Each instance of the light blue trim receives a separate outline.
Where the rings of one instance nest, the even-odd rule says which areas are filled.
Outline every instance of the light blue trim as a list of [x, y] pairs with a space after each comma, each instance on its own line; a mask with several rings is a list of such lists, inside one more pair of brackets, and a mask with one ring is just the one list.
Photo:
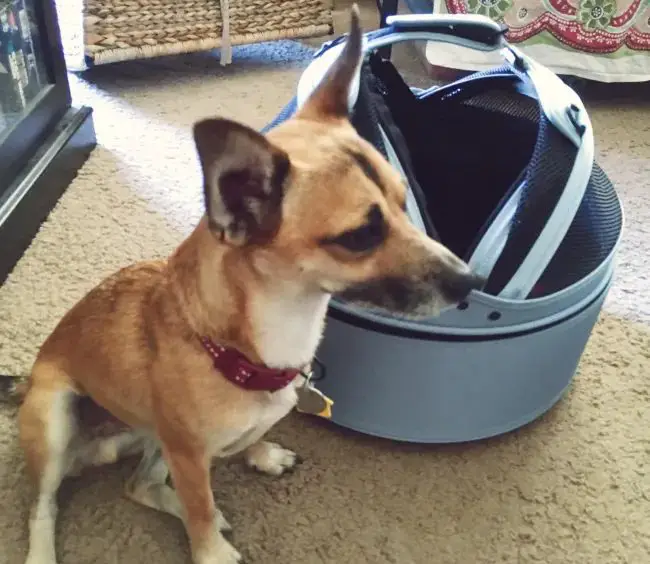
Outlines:
[[[415, 226], [422, 232], [426, 234], [426, 229], [423, 218], [418, 205], [413, 191], [409, 188], [406, 195], [406, 206], [407, 214]], [[405, 181], [407, 181], [407, 177], [399, 159], [384, 130], [380, 125], [379, 129], [387, 154], [387, 159], [392, 166], [397, 170]]]
[[498, 213], [497, 215], [473, 252], [468, 263], [472, 270], [477, 274], [487, 279], [491, 273], [506, 245], [514, 217], [518, 208], [522, 193], [526, 184], [522, 181], [515, 191]]
[[[522, 54], [513, 47], [508, 47], [512, 56], [519, 58], [519, 64], [523, 61], [528, 76], [535, 88], [544, 113], [554, 126], [578, 147], [578, 152], [570, 175], [563, 192], [540, 234], [515, 273], [499, 294], [503, 298], [521, 300], [526, 298], [537, 282], [554, 256], [571, 225], [585, 194], [592, 172], [594, 160], [594, 140], [591, 122], [582, 102], [576, 93], [555, 74]], [[582, 134], [578, 131], [578, 127], [582, 128]], [[573, 115], [575, 122], [569, 116]]]

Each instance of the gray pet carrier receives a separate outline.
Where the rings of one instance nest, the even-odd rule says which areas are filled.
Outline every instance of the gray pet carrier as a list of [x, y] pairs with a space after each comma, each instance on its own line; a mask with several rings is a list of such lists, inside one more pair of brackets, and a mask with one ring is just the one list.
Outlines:
[[[534, 420], [557, 402], [569, 386], [612, 281], [614, 255], [622, 230], [622, 208], [612, 185], [594, 160], [594, 143], [591, 123], [579, 96], [558, 77], [504, 41], [502, 27], [486, 17], [413, 15], [390, 17], [387, 27], [364, 36], [365, 59], [350, 96], [353, 125], [401, 172], [410, 185], [408, 214], [418, 227], [450, 248], [487, 279], [485, 289], [436, 318], [413, 322], [358, 307], [335, 298], [331, 303], [327, 330], [318, 356], [326, 370], [318, 386], [334, 400], [333, 422], [372, 435], [413, 442], [461, 442], [501, 434]], [[486, 51], [501, 50], [506, 64], [501, 67], [474, 74], [448, 85], [422, 90], [408, 87], [391, 62], [380, 57], [378, 48], [410, 39], [449, 42]], [[344, 37], [325, 44], [301, 77], [297, 95], [268, 128], [282, 122], [301, 105], [341, 50]]]

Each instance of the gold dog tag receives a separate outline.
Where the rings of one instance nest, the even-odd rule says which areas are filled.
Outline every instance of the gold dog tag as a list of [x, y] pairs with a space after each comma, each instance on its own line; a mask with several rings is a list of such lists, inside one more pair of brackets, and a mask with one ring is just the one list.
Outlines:
[[311, 385], [308, 379], [304, 385], [297, 389], [298, 400], [296, 407], [297, 411], [329, 419], [332, 413], [331, 408], [334, 402], [333, 401]]

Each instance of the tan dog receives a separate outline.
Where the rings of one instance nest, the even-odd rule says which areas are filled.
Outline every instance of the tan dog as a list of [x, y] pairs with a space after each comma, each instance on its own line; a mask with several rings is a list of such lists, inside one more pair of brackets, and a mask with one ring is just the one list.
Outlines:
[[[264, 136], [241, 124], [222, 119], [207, 119], [194, 125], [194, 137], [204, 176], [206, 216], [167, 261], [140, 263], [121, 270], [96, 287], [66, 314], [40, 349], [19, 414], [20, 437], [38, 494], [31, 514], [28, 564], [55, 564], [55, 496], [63, 478], [84, 466], [113, 462], [125, 454], [142, 451], [144, 457], [127, 487], [127, 496], [150, 507], [178, 516], [185, 523], [195, 564], [229, 564], [241, 561], [239, 554], [221, 533], [229, 526], [214, 502], [210, 481], [210, 459], [243, 452], [249, 465], [274, 476], [295, 465], [295, 453], [262, 439], [266, 432], [293, 409], [302, 379], [298, 372], [310, 363], [321, 338], [330, 296], [334, 293], [403, 314], [433, 314], [442, 306], [458, 302], [481, 283], [455, 255], [414, 228], [405, 214], [405, 184], [373, 147], [359, 137], [347, 119], [348, 87], [361, 61], [361, 33], [355, 8], [348, 42], [338, 61], [297, 116]], [[122, 432], [103, 438], [82, 439], [78, 398], [90, 398], [125, 424]], [[230, 363], [218, 365], [220, 351]], [[253, 372], [258, 384], [245, 383]], [[166, 484], [170, 472], [174, 488]]]

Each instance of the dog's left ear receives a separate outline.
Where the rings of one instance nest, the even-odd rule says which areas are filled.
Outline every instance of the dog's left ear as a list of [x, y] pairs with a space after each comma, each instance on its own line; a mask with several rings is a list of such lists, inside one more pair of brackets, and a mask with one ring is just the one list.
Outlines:
[[275, 235], [281, 223], [281, 208], [284, 191], [284, 183], [290, 170], [290, 162], [287, 154], [273, 145], [261, 134], [246, 126], [227, 119], [206, 119], [195, 124], [193, 130], [194, 138], [203, 173], [205, 202], [210, 228], [231, 244], [240, 245], [267, 241]]
[[350, 9], [350, 29], [343, 49], [316, 88], [296, 115], [310, 119], [326, 120], [331, 119], [335, 120], [349, 118], [349, 101], [350, 89], [354, 79], [358, 75], [363, 56], [362, 47], [363, 38], [358, 7], [355, 2]]

